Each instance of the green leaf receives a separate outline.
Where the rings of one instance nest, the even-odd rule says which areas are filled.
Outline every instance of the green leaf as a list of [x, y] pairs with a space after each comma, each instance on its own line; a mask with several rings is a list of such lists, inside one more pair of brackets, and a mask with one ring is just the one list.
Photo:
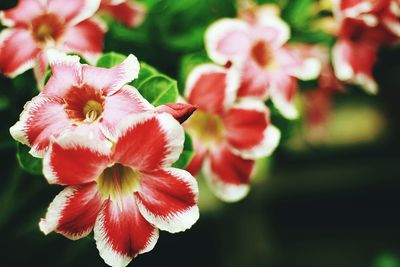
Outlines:
[[140, 64], [140, 68], [139, 77], [132, 82], [131, 85], [137, 88], [141, 86], [145, 80], [146, 81], [149, 77], [160, 74], [155, 68], [147, 64], [148, 63], [141, 62]]
[[142, 82], [137, 88], [143, 97], [149, 101], [152, 105], [157, 106], [170, 102], [176, 102], [179, 93], [178, 92], [177, 82], [174, 80], [166, 76], [161, 74], [157, 74], [149, 77]]
[[29, 154], [29, 148], [28, 146], [17, 143], [17, 154], [16, 154], [18, 162], [21, 168], [27, 172], [34, 175], [42, 175], [42, 160], [38, 158], [36, 158]]
[[96, 66], [99, 67], [110, 68], [123, 62], [126, 58], [126, 56], [118, 53], [113, 52], [109, 52], [102, 55], [98, 60]]
[[180, 157], [173, 165], [173, 167], [183, 169], [188, 165], [194, 155], [194, 152], [192, 140], [189, 134], [185, 132], [185, 139], [183, 152], [181, 153]]
[[4, 96], [0, 96], [0, 111], [7, 109], [10, 106], [10, 102], [8, 98]]

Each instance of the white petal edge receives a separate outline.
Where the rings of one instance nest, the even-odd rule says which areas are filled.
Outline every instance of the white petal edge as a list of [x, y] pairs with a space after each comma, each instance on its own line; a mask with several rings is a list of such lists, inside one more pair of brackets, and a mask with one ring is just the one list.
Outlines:
[[233, 32], [238, 30], [248, 32], [250, 33], [250, 28], [248, 24], [242, 20], [230, 18], [224, 18], [217, 21], [210, 25], [206, 31], [205, 36], [205, 44], [207, 52], [210, 58], [216, 63], [223, 65], [229, 60], [236, 61], [236, 60], [225, 55], [219, 52], [218, 52], [217, 48], [218, 44], [224, 36], [223, 36], [225, 32], [232, 30]]
[[378, 93], [378, 86], [377, 84], [372, 77], [370, 77], [362, 73], [357, 73], [354, 78], [354, 83], [355, 83], [361, 86], [367, 93], [372, 94], [374, 95]]
[[240, 184], [242, 185], [229, 184], [222, 182], [220, 178], [216, 174], [212, 172], [211, 167], [210, 159], [207, 157], [204, 162], [202, 170], [204, 174], [205, 179], [210, 189], [215, 195], [216, 197], [225, 202], [230, 203], [237, 202], [241, 200], [247, 196], [250, 190], [250, 184]]
[[[113, 250], [112, 246], [109, 242], [104, 228], [104, 213], [103, 215], [104, 207], [100, 212], [96, 220], [94, 228], [94, 238], [96, 242], [96, 246], [102, 259], [103, 259], [105, 263], [111, 266], [116, 267], [125, 267], [131, 262], [133, 258], [121, 254]], [[154, 226], [154, 230], [150, 238], [148, 243], [144, 249], [137, 254], [142, 254], [148, 252], [152, 250], [156, 244], [159, 236], [159, 230]]]
[[335, 74], [338, 79], [342, 81], [346, 81], [352, 79], [354, 75], [354, 71], [352, 67], [343, 59], [341, 54], [340, 51], [340, 46], [337, 42], [333, 47], [332, 52], [332, 62], [334, 69]]
[[276, 48], [278, 48], [284, 45], [289, 39], [291, 34], [289, 25], [284, 21], [280, 18], [276, 16], [271, 15], [269, 16], [264, 16], [258, 21], [261, 26], [267, 27], [271, 27], [276, 29], [280, 32], [279, 37], [280, 38], [275, 39], [273, 44], [274, 44]]
[[[140, 211], [144, 218], [149, 222], [154, 225], [161, 230], [170, 232], [171, 233], [175, 233], [184, 231], [190, 229], [199, 218], [199, 210], [197, 205], [193, 206], [188, 209], [184, 211], [172, 214], [165, 218], [157, 216], [149, 211], [142, 202], [141, 202], [136, 198], [137, 203]], [[180, 180], [185, 182], [193, 193], [194, 193], [196, 198], [196, 203], [198, 196], [198, 186], [196, 181], [194, 177], [188, 172], [184, 170], [173, 168], [169, 168], [164, 170], [176, 177]]]
[[321, 61], [316, 58], [308, 58], [303, 61], [303, 62], [302, 66], [291, 71], [291, 75], [292, 75], [299, 79], [304, 80], [309, 80], [316, 79], [319, 75], [321, 71]]
[[101, 0], [85, 0], [85, 4], [84, 5], [80, 10], [80, 11], [79, 15], [73, 18], [69, 23], [71, 25], [75, 25], [83, 21], [84, 20], [89, 18], [93, 16], [99, 8], [100, 6]]
[[[281, 94], [273, 93], [272, 92], [271, 97], [272, 101], [274, 105], [285, 118], [291, 120], [297, 119], [299, 117], [299, 113], [297, 109], [294, 104], [287, 101]], [[275, 89], [270, 90], [274, 92]]]

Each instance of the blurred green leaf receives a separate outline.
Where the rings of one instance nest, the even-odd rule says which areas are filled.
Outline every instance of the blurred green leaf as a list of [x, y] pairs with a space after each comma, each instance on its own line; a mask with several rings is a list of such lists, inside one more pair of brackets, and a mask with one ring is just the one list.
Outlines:
[[155, 68], [147, 64], [148, 63], [141, 62], [140, 65], [139, 77], [132, 82], [131, 85], [137, 88], [140, 87], [143, 82], [147, 80], [149, 77], [160, 74]]
[[137, 88], [144, 98], [148, 100], [152, 105], [157, 106], [170, 102], [176, 102], [178, 95], [178, 89], [176, 81], [166, 76], [161, 74], [157, 74], [150, 77], [143, 81]]
[[17, 143], [17, 159], [19, 164], [22, 169], [31, 174], [36, 175], [42, 175], [42, 160], [38, 158], [36, 158], [29, 154], [29, 150], [30, 150], [28, 146]]
[[390, 253], [386, 253], [377, 257], [374, 261], [372, 265], [372, 267], [400, 267], [400, 262], [398, 258], [394, 255]]
[[0, 96], [0, 111], [7, 109], [9, 107], [10, 103], [9, 99], [4, 96]]
[[98, 60], [96, 66], [98, 67], [109, 68], [113, 67], [118, 64], [122, 63], [126, 58], [126, 56], [115, 52], [110, 52], [103, 54]]
[[188, 165], [194, 155], [194, 152], [192, 140], [189, 134], [185, 132], [185, 139], [183, 152], [181, 153], [180, 157], [173, 165], [173, 167], [183, 169]]
[[198, 65], [206, 63], [211, 63], [211, 61], [208, 57], [205, 51], [200, 51], [202, 52], [198, 52], [185, 55], [182, 59], [180, 64], [179, 75], [179, 80], [180, 84], [179, 89], [180, 89], [180, 93], [183, 94], [184, 87], [186, 79], [192, 70], [192, 69]]
[[283, 19], [290, 24], [291, 27], [298, 28], [303, 28], [307, 26], [307, 24], [309, 24], [311, 20], [311, 5], [315, 3], [315, 1], [313, 0], [297, 0], [295, 1], [288, 1], [288, 3], [285, 9], [283, 10], [282, 15]]

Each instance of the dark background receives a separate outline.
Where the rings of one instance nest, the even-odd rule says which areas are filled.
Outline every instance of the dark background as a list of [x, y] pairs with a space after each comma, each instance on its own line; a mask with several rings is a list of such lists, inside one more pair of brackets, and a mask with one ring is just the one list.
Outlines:
[[[289, 127], [284, 122], [280, 127], [283, 133], [289, 132], [274, 156], [268, 172], [255, 182], [250, 195], [238, 204], [220, 204], [213, 208], [202, 208], [200, 220], [188, 231], [178, 234], [161, 233], [156, 247], [149, 253], [140, 255], [129, 266], [210, 266], [330, 267], [400, 267], [400, 218], [399, 214], [400, 187], [400, 47], [381, 48], [375, 74], [381, 89], [377, 96], [368, 96], [358, 88], [351, 88], [345, 93], [336, 97], [335, 108], [340, 109], [341, 104], [361, 103], [383, 116], [385, 123], [379, 134], [367, 142], [342, 145], [319, 145], [305, 140], [301, 150], [290, 147], [290, 138], [297, 135], [301, 137], [304, 129], [300, 121]], [[57, 234], [43, 235], [38, 228], [39, 219], [44, 216], [47, 206], [62, 187], [49, 186], [43, 177], [31, 175], [21, 169], [16, 159], [16, 146], [7, 129], [16, 122], [25, 102], [38, 93], [31, 70], [13, 80], [0, 76], [0, 159], [0, 266], [105, 266], [97, 251], [94, 241], [90, 237], [77, 241], [71, 241]], [[149, 18], [140, 29], [129, 30], [118, 24], [112, 24], [106, 37], [105, 50], [133, 54], [173, 77], [179, 77], [179, 62], [185, 54], [202, 51], [202, 34], [206, 26], [219, 17], [235, 15], [233, 1], [221, 1], [183, 0], [179, 1], [144, 1], [152, 5]], [[16, 1], [1, 1], [0, 8], [4, 9], [13, 5]], [[353, 128], [357, 132], [357, 124], [362, 121], [354, 121]], [[209, 194], [206, 189], [200, 194]], [[370, 120], [368, 116], [359, 120]], [[296, 2], [314, 2], [300, 0]]]

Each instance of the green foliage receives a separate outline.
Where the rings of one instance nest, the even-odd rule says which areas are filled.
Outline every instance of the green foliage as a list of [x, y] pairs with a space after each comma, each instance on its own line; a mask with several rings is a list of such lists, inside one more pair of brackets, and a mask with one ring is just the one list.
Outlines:
[[192, 140], [189, 134], [185, 132], [185, 139], [183, 152], [181, 153], [180, 157], [173, 165], [173, 167], [183, 169], [188, 165], [194, 155], [194, 152]]
[[398, 258], [394, 255], [390, 253], [386, 253], [377, 257], [374, 261], [372, 265], [372, 267], [400, 267], [400, 262]]
[[29, 148], [28, 146], [17, 143], [17, 154], [16, 154], [18, 162], [21, 168], [25, 171], [31, 174], [36, 175], [42, 175], [42, 160], [38, 158], [36, 158], [29, 154]]
[[149, 77], [142, 82], [137, 88], [143, 97], [149, 101], [152, 105], [157, 106], [170, 102], [175, 102], [178, 96], [178, 91], [177, 82], [165, 75], [160, 74], [156, 74]]
[[98, 60], [96, 64], [97, 67], [110, 68], [115, 66], [123, 62], [126, 58], [127, 57], [123, 55], [118, 53], [113, 52], [109, 52], [104, 54], [98, 59]]
[[146, 81], [149, 77], [156, 75], [160, 74], [159, 73], [155, 68], [147, 64], [148, 63], [141, 62], [140, 64], [140, 68], [139, 77], [130, 84], [137, 88], [141, 86], [145, 80]]

